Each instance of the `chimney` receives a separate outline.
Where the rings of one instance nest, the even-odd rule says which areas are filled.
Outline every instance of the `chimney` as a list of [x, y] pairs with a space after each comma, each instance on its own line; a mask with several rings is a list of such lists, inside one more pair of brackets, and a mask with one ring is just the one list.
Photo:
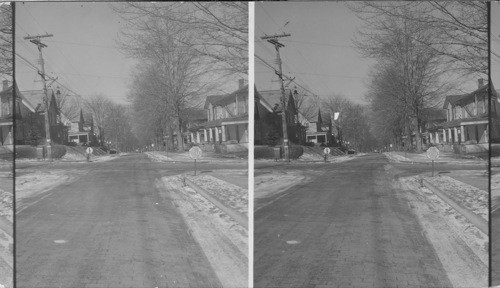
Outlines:
[[9, 81], [7, 80], [3, 80], [3, 91], [7, 90], [8, 89]]
[[238, 89], [242, 88], [245, 84], [245, 80], [243, 79], [239, 79], [238, 82]]
[[481, 88], [484, 84], [483, 83], [483, 79], [481, 78], [479, 79], [478, 80], [478, 88]]

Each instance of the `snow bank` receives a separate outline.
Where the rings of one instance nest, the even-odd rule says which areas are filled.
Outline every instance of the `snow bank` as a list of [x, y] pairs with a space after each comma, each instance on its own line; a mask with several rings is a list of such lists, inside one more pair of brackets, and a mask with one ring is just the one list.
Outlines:
[[230, 218], [223, 212], [209, 201], [197, 193], [189, 187], [183, 185], [182, 176], [174, 176], [170, 177], [162, 177], [161, 182], [156, 184], [163, 191], [162, 195], [169, 201], [172, 201], [183, 217], [189, 227], [189, 231], [193, 237], [197, 240], [218, 277], [223, 287], [246, 287], [248, 284], [248, 231], [236, 222]]
[[428, 181], [462, 207], [467, 209], [477, 215], [488, 221], [488, 192], [459, 181], [450, 177], [442, 175], [438, 177], [425, 177], [427, 181]]
[[197, 176], [188, 175], [184, 176], [193, 182], [204, 190], [224, 203], [229, 207], [232, 208], [245, 215], [248, 215], [248, 190], [222, 180], [217, 178], [210, 175], [201, 175]]

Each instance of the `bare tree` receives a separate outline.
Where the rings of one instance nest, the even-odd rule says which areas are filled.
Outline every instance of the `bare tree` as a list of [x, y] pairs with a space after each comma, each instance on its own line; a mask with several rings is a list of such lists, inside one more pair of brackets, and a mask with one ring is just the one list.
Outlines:
[[483, 77], [488, 74], [488, 8], [486, 2], [478, 1], [397, 1], [389, 2], [366, 1], [347, 5], [366, 23], [365, 28], [360, 31], [362, 40], [369, 38], [374, 28], [379, 30], [384, 27], [384, 22], [380, 20], [390, 18], [404, 22], [419, 29], [420, 33], [424, 32], [430, 37], [412, 39], [417, 43], [426, 46], [434, 54], [442, 56], [441, 60], [447, 69], [464, 74], [478, 74]]
[[[358, 49], [364, 56], [376, 59], [378, 63], [374, 68], [370, 90], [371, 97], [379, 97], [386, 101], [385, 105], [394, 107], [393, 102], [397, 102], [395, 113], [401, 113], [400, 117], [408, 129], [407, 133], [409, 138], [414, 133], [416, 140], [416, 151], [422, 151], [421, 140], [422, 112], [424, 108], [436, 105], [447, 84], [442, 79], [447, 67], [443, 62], [444, 56], [431, 46], [425, 44], [433, 39], [435, 35], [431, 30], [426, 29], [420, 23], [416, 23], [405, 18], [401, 18], [383, 14], [369, 20], [375, 25], [371, 27], [371, 32], [366, 31], [361, 34], [363, 38], [355, 43]], [[404, 6], [401, 13], [406, 15], [413, 12], [408, 7]]]
[[178, 39], [179, 43], [188, 47], [191, 52], [209, 59], [213, 71], [225, 71], [229, 74], [238, 73], [241, 77], [248, 74], [248, 2], [200, 2], [150, 3], [128, 2], [114, 5], [113, 7], [127, 23], [129, 28], [122, 31], [120, 41], [125, 46], [130, 39], [131, 34], [135, 34], [138, 27], [143, 27], [143, 22], [152, 20], [169, 22], [178, 26], [185, 32], [193, 36], [188, 39]]
[[341, 146], [345, 146], [345, 142], [349, 142], [349, 147], [357, 150], [358, 151], [370, 151], [375, 145], [373, 136], [372, 136], [366, 107], [360, 104], [356, 104], [350, 101], [341, 95], [331, 95], [333, 96], [323, 100], [321, 106], [332, 115], [335, 113], [339, 113], [338, 119], [333, 121], [332, 125], [338, 129], [337, 140]]
[[101, 145], [104, 145], [105, 141], [105, 124], [107, 113], [109, 112], [109, 108], [112, 104], [110, 100], [101, 94], [96, 94], [91, 96], [84, 100], [84, 107], [92, 113], [94, 124], [97, 129], [98, 138]]
[[13, 69], [13, 38], [12, 15], [12, 9], [11, 4], [6, 3], [2, 3], [0, 6], [0, 74], [5, 78], [11, 78]]
[[[182, 130], [185, 110], [199, 103], [199, 97], [214, 89], [217, 85], [210, 63], [206, 61], [206, 57], [201, 57], [198, 52], [185, 44], [193, 42], [195, 35], [186, 29], [183, 25], [163, 19], [153, 17], [137, 25], [135, 32], [127, 34], [127, 43], [122, 45], [123, 51], [129, 56], [140, 60], [140, 64], [137, 65], [131, 89], [130, 97], [137, 111], [143, 111], [148, 114], [153, 113], [156, 117], [152, 123], [168, 127], [173, 127], [177, 134], [178, 149], [183, 150], [183, 139]], [[156, 127], [154, 134], [159, 130]]]

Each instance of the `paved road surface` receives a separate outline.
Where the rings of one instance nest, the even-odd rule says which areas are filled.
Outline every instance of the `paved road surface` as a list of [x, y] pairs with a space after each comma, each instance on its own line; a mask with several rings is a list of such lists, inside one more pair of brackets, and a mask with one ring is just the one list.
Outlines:
[[[108, 162], [86, 164], [85, 169], [89, 169], [86, 174], [72, 183], [61, 185], [45, 194], [26, 201], [28, 205], [16, 218], [17, 253], [16, 274], [17, 287], [209, 287], [219, 287], [220, 283], [198, 244], [189, 233], [185, 222], [169, 200], [161, 197], [154, 185], [155, 179], [160, 177], [157, 169], [163, 168], [162, 176], [169, 174], [177, 174], [190, 166], [186, 164], [172, 165], [153, 163], [143, 154], [124, 156]], [[167, 170], [174, 167], [178, 171]]]
[[398, 192], [390, 184], [394, 177], [384, 172], [384, 165], [389, 163], [383, 155], [368, 155], [346, 162], [332, 165], [318, 166], [325, 170], [325, 174], [311, 183], [296, 186], [287, 191], [285, 195], [261, 209], [254, 216], [255, 238], [254, 279], [255, 287], [435, 287], [450, 287], [451, 284], [431, 245], [422, 233], [422, 228], [405, 200], [398, 197]]

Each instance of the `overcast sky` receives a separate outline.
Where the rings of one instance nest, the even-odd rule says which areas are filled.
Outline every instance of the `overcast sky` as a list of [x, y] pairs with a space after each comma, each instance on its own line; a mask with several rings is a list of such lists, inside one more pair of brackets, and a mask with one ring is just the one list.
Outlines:
[[[275, 53], [274, 46], [264, 40], [260, 40], [260, 36], [287, 33], [291, 33], [290, 37], [279, 39], [286, 46], [280, 50], [283, 64], [283, 72], [292, 77], [296, 77], [297, 82], [319, 96], [331, 95], [332, 93], [341, 94], [357, 102], [362, 102], [366, 91], [365, 84], [368, 80], [366, 76], [373, 61], [363, 58], [353, 49], [351, 41], [355, 34], [356, 28], [363, 24], [342, 3], [324, 2], [292, 2], [285, 3], [281, 2], [255, 2], [255, 53], [271, 64], [275, 65]], [[256, 58], [255, 63], [257, 90], [279, 89], [279, 83], [274, 82], [277, 78], [273, 71]]]
[[[295, 77], [299, 84], [305, 86], [312, 92], [323, 97], [335, 94], [340, 94], [356, 102], [364, 102], [366, 92], [369, 81], [368, 75], [371, 66], [376, 62], [372, 59], [364, 58], [353, 48], [352, 40], [356, 37], [356, 32], [364, 23], [342, 3], [336, 2], [255, 2], [255, 53], [270, 64], [276, 66], [274, 46], [264, 40], [260, 40], [260, 36], [287, 33], [291, 33], [290, 37], [279, 39], [286, 46], [280, 49], [283, 65], [283, 72], [291, 77]], [[256, 58], [255, 63], [255, 78], [257, 89], [264, 90], [279, 89], [278, 78], [271, 69]], [[461, 80], [456, 86], [462, 93], [471, 92], [477, 88], [477, 79]], [[450, 91], [450, 95], [458, 91]]]
[[[23, 38], [28, 35], [51, 34], [55, 36], [41, 39], [48, 47], [43, 49], [46, 73], [53, 77], [58, 77], [58, 81], [80, 95], [85, 96], [100, 93], [119, 102], [125, 102], [131, 67], [134, 62], [124, 57], [118, 50], [115, 42], [121, 23], [119, 18], [112, 10], [108, 3], [94, 3], [88, 2], [72, 3], [42, 2], [17, 2], [16, 7], [16, 53], [20, 55], [38, 67], [38, 52], [36, 46]], [[20, 91], [26, 90], [41, 89], [43, 86], [36, 71], [22, 60], [17, 57], [16, 68], [16, 78]]]

